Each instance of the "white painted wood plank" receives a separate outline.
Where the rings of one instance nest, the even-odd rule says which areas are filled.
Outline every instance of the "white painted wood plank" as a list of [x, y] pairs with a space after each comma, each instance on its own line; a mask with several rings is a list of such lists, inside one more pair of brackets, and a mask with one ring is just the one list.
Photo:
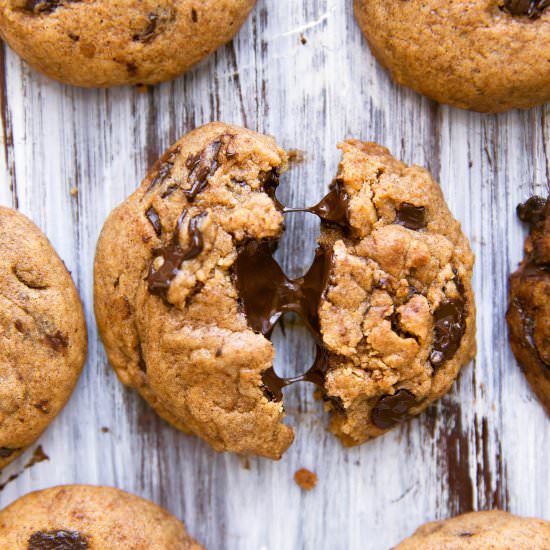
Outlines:
[[[90, 332], [90, 351], [86, 370], [69, 405], [40, 441], [51, 460], [27, 471], [0, 493], [0, 506], [28, 491], [61, 483], [98, 483], [114, 485], [152, 499], [185, 519], [191, 533], [211, 549], [358, 549], [386, 550], [423, 521], [476, 507], [500, 506], [550, 519], [550, 479], [545, 459], [550, 449], [550, 425], [510, 355], [505, 328], [506, 276], [520, 259], [524, 230], [515, 217], [515, 206], [533, 192], [548, 193], [550, 145], [550, 108], [491, 116], [463, 112], [435, 104], [393, 84], [386, 73], [373, 59], [352, 18], [350, 1], [314, 0], [274, 2], [261, 0], [238, 37], [183, 77], [144, 93], [125, 88], [105, 91], [72, 89], [48, 80], [25, 66], [13, 53], [6, 51], [4, 63], [4, 155], [0, 155], [0, 204], [16, 205], [42, 227], [72, 271], [84, 300]], [[251, 458], [247, 470], [238, 456], [218, 455], [197, 439], [183, 436], [159, 420], [135, 393], [125, 390], [108, 367], [92, 314], [92, 265], [97, 235], [109, 211], [132, 192], [163, 149], [194, 126], [217, 119], [273, 134], [284, 147], [305, 150], [307, 159], [286, 175], [280, 194], [289, 205], [307, 205], [321, 197], [335, 173], [339, 159], [336, 142], [349, 136], [381, 142], [404, 160], [428, 166], [440, 180], [452, 211], [463, 223], [478, 257], [475, 275], [478, 315], [479, 353], [474, 365], [467, 367], [452, 393], [420, 418], [361, 448], [346, 450], [324, 430], [326, 420], [309, 387], [292, 387], [287, 394], [288, 422], [297, 427], [297, 442], [278, 464]], [[290, 217], [279, 254], [289, 275], [302, 272], [312, 257], [318, 222], [309, 215]], [[288, 324], [287, 338], [276, 338], [278, 369], [295, 373], [313, 352], [302, 328]], [[319, 486], [306, 495], [292, 481], [294, 471], [305, 466], [319, 474]], [[1, 480], [22, 468], [28, 454], [2, 472]], [[73, 185], [80, 190], [75, 198], [69, 194]]]

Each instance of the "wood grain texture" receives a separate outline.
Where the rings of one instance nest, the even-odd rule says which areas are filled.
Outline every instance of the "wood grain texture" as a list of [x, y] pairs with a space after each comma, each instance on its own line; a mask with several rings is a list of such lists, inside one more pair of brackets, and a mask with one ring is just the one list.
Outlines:
[[[550, 476], [546, 458], [550, 450], [550, 425], [510, 354], [504, 321], [507, 276], [520, 259], [525, 230], [516, 219], [515, 206], [534, 192], [548, 193], [550, 170], [550, 107], [492, 116], [463, 112], [433, 103], [393, 84], [371, 55], [353, 19], [351, 3], [338, 0], [260, 1], [237, 38], [183, 77], [142, 94], [135, 89], [83, 90], [62, 86], [32, 71], [4, 46], [0, 87], [4, 149], [0, 157], [0, 203], [18, 207], [44, 230], [72, 272], [84, 301], [90, 332], [89, 357], [83, 377], [69, 405], [40, 441], [51, 460], [27, 470], [0, 493], [2, 507], [25, 492], [61, 483], [97, 483], [117, 486], [151, 499], [185, 520], [190, 532], [211, 550], [348, 549], [386, 550], [426, 520], [468, 510], [498, 506], [519, 513], [550, 518]], [[476, 254], [475, 286], [478, 308], [478, 353], [476, 361], [465, 369], [451, 394], [420, 417], [373, 442], [347, 451], [324, 429], [327, 420], [308, 386], [290, 388], [286, 394], [288, 422], [297, 428], [297, 442], [279, 463], [216, 454], [198, 439], [184, 436], [160, 421], [136, 394], [124, 389], [109, 367], [97, 335], [92, 309], [92, 264], [97, 237], [108, 212], [134, 190], [163, 149], [194, 126], [218, 119], [275, 135], [283, 146], [306, 151], [306, 160], [285, 176], [280, 193], [287, 205], [309, 205], [322, 196], [335, 173], [339, 159], [336, 142], [348, 137], [377, 140], [406, 162], [428, 166], [440, 181], [449, 204], [470, 238]], [[311, 261], [319, 222], [305, 214], [290, 217], [279, 254], [289, 275], [301, 274]], [[277, 370], [295, 374], [314, 352], [303, 326], [288, 318], [286, 339], [276, 334]], [[319, 474], [319, 485], [310, 493], [303, 493], [293, 482], [293, 473], [303, 466]], [[21, 469], [29, 453], [3, 472], [0, 481]]]

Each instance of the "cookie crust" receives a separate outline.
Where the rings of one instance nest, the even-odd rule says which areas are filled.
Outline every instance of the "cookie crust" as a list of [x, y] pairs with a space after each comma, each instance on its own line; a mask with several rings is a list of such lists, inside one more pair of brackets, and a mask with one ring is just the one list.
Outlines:
[[534, 550], [544, 550], [550, 546], [550, 523], [541, 519], [519, 517], [502, 511], [489, 511], [487, 512], [475, 512], [462, 515], [447, 520], [431, 522], [422, 526], [409, 538], [397, 545], [393, 550], [462, 550], [470, 549], [515, 550], [519, 548], [528, 548]]
[[77, 550], [201, 550], [201, 546], [188, 536], [182, 523], [163, 509], [148, 501], [115, 488], [80, 485], [66, 485], [27, 494], [0, 512], [0, 548], [14, 550], [45, 550], [57, 548], [69, 548]]
[[396, 81], [442, 103], [447, 103], [460, 108], [486, 112], [498, 112], [516, 108], [527, 108], [547, 102], [550, 98], [550, 8], [534, 9], [547, 3], [524, 0], [484, 0], [449, 2], [445, 0], [390, 0], [382, 2], [375, 0], [355, 0], [355, 15], [374, 55], [389, 70]]
[[84, 364], [87, 348], [87, 337], [84, 315], [79, 296], [69, 273], [47, 239], [29, 219], [12, 209], [0, 207], [0, 323], [0, 469], [12, 460], [36, 440], [68, 401]]

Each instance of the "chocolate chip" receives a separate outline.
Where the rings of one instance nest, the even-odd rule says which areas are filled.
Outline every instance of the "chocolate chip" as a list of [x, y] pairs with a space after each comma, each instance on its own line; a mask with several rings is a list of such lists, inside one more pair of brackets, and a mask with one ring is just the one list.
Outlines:
[[156, 33], [158, 20], [158, 15], [154, 13], [149, 13], [147, 17], [148, 21], [144, 29], [139, 33], [133, 34], [133, 41], [139, 41], [145, 43], [151, 41], [154, 37]]
[[372, 421], [379, 429], [389, 429], [406, 418], [410, 409], [416, 402], [415, 396], [407, 390], [402, 389], [397, 391], [394, 395], [386, 395], [379, 400], [372, 412]]
[[27, 550], [85, 550], [89, 549], [88, 538], [77, 532], [65, 530], [57, 530], [55, 531], [37, 531], [29, 537]]
[[136, 76], [138, 71], [138, 68], [136, 64], [134, 63], [127, 63], [126, 66], [128, 73], [131, 76]]
[[49, 400], [42, 400], [34, 404], [34, 407], [41, 411], [41, 412], [45, 414], [49, 413]]
[[20, 450], [21, 449], [15, 449], [3, 447], [0, 447], [0, 458], [8, 458], [11, 456], [16, 452]]
[[65, 350], [68, 346], [69, 342], [67, 336], [58, 331], [54, 334], [46, 334], [45, 338], [47, 342], [54, 351], [59, 352]]
[[23, 323], [19, 320], [14, 321], [14, 325], [17, 331], [23, 334], [25, 332]]
[[550, 0], [504, 0], [503, 10], [514, 16], [526, 16], [532, 19], [536, 19], [540, 17], [548, 6], [550, 6]]
[[[149, 291], [154, 294], [166, 299], [167, 293], [171, 283], [176, 276], [182, 263], [195, 258], [202, 252], [204, 244], [202, 234], [198, 227], [199, 221], [207, 214], [204, 212], [190, 219], [188, 226], [189, 244], [186, 249], [181, 248], [179, 241], [179, 235], [180, 229], [188, 214], [188, 210], [184, 210], [178, 221], [171, 243], [163, 247], [153, 251], [154, 257], [150, 264], [149, 271], [147, 278]], [[154, 266], [154, 259], [161, 256], [164, 261], [157, 271]]]
[[452, 358], [460, 346], [461, 341], [466, 329], [466, 305], [464, 300], [461, 296], [460, 298], [447, 299], [443, 301], [434, 313], [434, 332], [432, 349], [430, 360], [434, 368], [438, 368], [446, 361]]
[[193, 202], [198, 194], [202, 192], [207, 186], [209, 178], [214, 175], [222, 163], [224, 158], [227, 158], [227, 149], [234, 136], [229, 134], [224, 134], [207, 145], [199, 154], [189, 155], [186, 161], [186, 166], [189, 171], [188, 178], [189, 188], [183, 190], [186, 197], [189, 202]]
[[410, 203], [401, 203], [401, 204], [396, 211], [396, 216], [395, 223], [403, 226], [409, 229], [417, 231], [426, 227], [426, 221], [425, 217], [426, 211], [424, 206], [416, 206]]
[[191, 13], [191, 18], [194, 24], [198, 22], [198, 14], [195, 8], [192, 8]]
[[160, 237], [162, 232], [162, 228], [160, 218], [157, 211], [152, 205], [146, 212], [146, 216], [148, 220], [154, 229], [157, 236]]
[[180, 152], [180, 147], [168, 150], [159, 161], [155, 164], [156, 173], [147, 190], [148, 193], [157, 186], [162, 184], [171, 174], [177, 156]]

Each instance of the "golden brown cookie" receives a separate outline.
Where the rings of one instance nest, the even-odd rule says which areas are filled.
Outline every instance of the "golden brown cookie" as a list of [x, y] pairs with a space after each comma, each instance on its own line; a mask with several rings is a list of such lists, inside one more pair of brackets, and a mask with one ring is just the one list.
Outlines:
[[0, 512], [0, 550], [201, 550], [201, 546], [188, 536], [182, 523], [163, 509], [148, 501], [115, 488], [78, 485], [51, 488], [27, 494]]
[[[404, 166], [379, 145], [350, 141], [341, 145], [344, 154], [339, 173], [325, 200], [308, 210], [324, 220], [316, 258], [303, 278], [289, 280], [271, 255], [284, 229], [283, 214], [292, 215], [276, 200], [275, 191], [288, 159], [272, 138], [216, 122], [193, 131], [171, 147], [135, 193], [109, 216], [99, 239], [95, 264], [95, 308], [99, 327], [110, 360], [122, 381], [138, 390], [163, 417], [182, 430], [202, 437], [216, 449], [279, 458], [292, 442], [294, 432], [283, 423], [283, 387], [304, 380], [318, 385], [332, 415], [331, 430], [350, 446], [381, 434], [409, 415], [416, 414], [447, 392], [462, 366], [473, 357], [475, 308], [471, 288], [472, 255], [467, 241], [448, 209], [436, 181], [422, 168]], [[319, 350], [314, 364], [292, 379], [280, 379], [272, 368], [274, 352], [269, 336], [285, 312], [297, 312], [316, 339]]]
[[550, 523], [539, 519], [518, 517], [502, 511], [490, 511], [464, 514], [447, 520], [430, 522], [422, 526], [411, 536], [396, 546], [394, 550], [515, 550], [547, 550], [550, 546]]
[[475, 0], [471, 1], [425, 0], [354, 0], [356, 17], [373, 53], [383, 65], [390, 70], [395, 80], [435, 100], [462, 108], [485, 112], [497, 112], [517, 108], [527, 108], [547, 102], [550, 97], [550, 1], [546, 0]]
[[530, 234], [525, 243], [525, 256], [517, 271], [510, 276], [509, 289], [509, 303], [507, 318], [511, 347], [516, 358], [536, 394], [550, 416], [550, 235], [550, 200], [539, 197], [533, 197], [518, 207], [518, 213], [521, 220], [530, 224]]
[[255, 0], [105, 0], [100, 2], [92, 0], [0, 0], [0, 35], [25, 61], [48, 76], [73, 85], [89, 87], [105, 87], [127, 84], [154, 84], [177, 77], [234, 36], [255, 4]]
[[86, 357], [87, 343], [85, 320], [79, 296], [69, 273], [47, 239], [35, 225], [23, 215], [11, 209], [0, 207], [0, 340], [0, 469], [35, 441], [67, 402], [77, 381]]

